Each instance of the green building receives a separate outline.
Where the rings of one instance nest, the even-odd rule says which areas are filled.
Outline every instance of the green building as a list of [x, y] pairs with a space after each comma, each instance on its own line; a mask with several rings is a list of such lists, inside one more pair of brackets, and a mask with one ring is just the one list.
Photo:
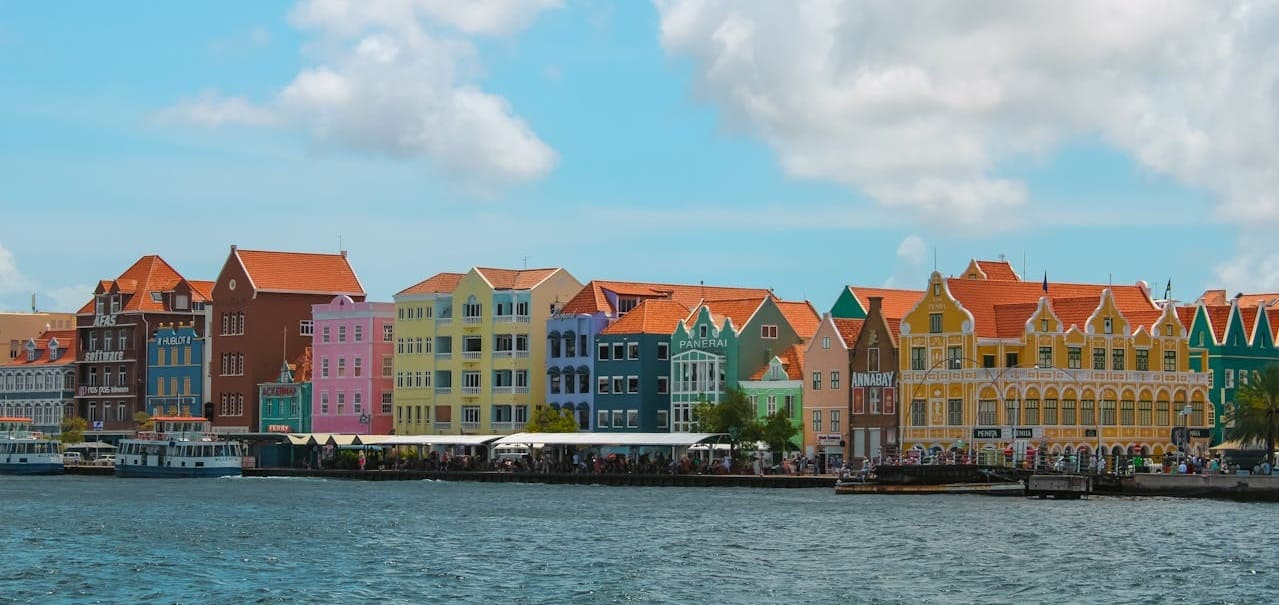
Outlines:
[[[797, 432], [789, 439], [795, 450], [802, 451], [804, 434], [802, 422], [803, 376], [801, 364], [802, 352], [798, 345], [788, 348], [781, 356], [775, 356], [749, 380], [740, 381], [739, 386], [755, 408], [757, 417], [766, 418], [783, 409]], [[807, 456], [815, 452], [806, 452]]]
[[308, 433], [312, 431], [312, 383], [310, 379], [310, 347], [303, 356], [295, 365], [283, 364], [277, 381], [259, 384], [260, 420], [259, 430], [263, 432], [296, 433]]
[[1202, 371], [1206, 368], [1212, 375], [1209, 399], [1212, 403], [1213, 415], [1211, 441], [1214, 445], [1222, 442], [1225, 412], [1235, 400], [1237, 389], [1247, 383], [1252, 372], [1258, 371], [1269, 364], [1279, 362], [1279, 350], [1274, 347], [1274, 324], [1279, 308], [1270, 307], [1270, 301], [1260, 299], [1265, 295], [1240, 295], [1225, 303], [1223, 291], [1209, 291], [1196, 305], [1178, 310], [1190, 313], [1189, 337], [1192, 354], [1192, 370]]

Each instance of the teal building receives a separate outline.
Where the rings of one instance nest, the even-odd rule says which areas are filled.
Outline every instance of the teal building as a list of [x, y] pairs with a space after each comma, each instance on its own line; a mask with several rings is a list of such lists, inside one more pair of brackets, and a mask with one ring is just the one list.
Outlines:
[[258, 430], [262, 432], [301, 433], [312, 433], [312, 383], [310, 379], [310, 346], [301, 358], [293, 365], [283, 364], [277, 381], [259, 384], [260, 426]]
[[1257, 295], [1240, 295], [1225, 303], [1214, 298], [1211, 291], [1194, 306], [1181, 308], [1184, 325], [1186, 313], [1190, 316], [1189, 332], [1192, 370], [1202, 371], [1206, 368], [1212, 375], [1209, 397], [1214, 413], [1211, 431], [1211, 444], [1216, 445], [1223, 441], [1225, 413], [1233, 403], [1239, 388], [1248, 383], [1251, 374], [1273, 363], [1279, 363], [1279, 350], [1275, 346], [1275, 322], [1278, 309], [1270, 307], [1267, 301], [1256, 301]]

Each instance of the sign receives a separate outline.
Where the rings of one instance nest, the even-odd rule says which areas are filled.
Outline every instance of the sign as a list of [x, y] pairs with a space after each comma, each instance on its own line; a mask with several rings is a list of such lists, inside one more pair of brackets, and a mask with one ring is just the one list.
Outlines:
[[896, 372], [855, 372], [851, 375], [853, 387], [893, 387], [895, 384]]
[[116, 326], [116, 315], [100, 315], [95, 315], [93, 327], [112, 327]]
[[1189, 434], [1190, 438], [1211, 438], [1211, 429], [1205, 428], [1189, 428]]
[[1170, 436], [1171, 440], [1174, 444], [1181, 445], [1188, 443], [1189, 439], [1189, 433], [1187, 427], [1173, 427]]
[[81, 395], [104, 395], [127, 394], [130, 392], [128, 386], [81, 386], [79, 389]]
[[267, 428], [267, 432], [280, 433], [288, 433], [293, 432], [291, 425], [269, 425]]
[[1015, 428], [1015, 439], [1030, 439], [1035, 437], [1033, 428]]
[[984, 439], [1003, 439], [1003, 428], [973, 428], [973, 440]]
[[840, 435], [836, 434], [826, 434], [818, 436], [818, 445], [825, 446], [836, 446], [840, 445], [841, 439]]
[[192, 338], [189, 336], [171, 336], [167, 337], [157, 337], [157, 344], [164, 346], [189, 345], [192, 344]]
[[1084, 434], [1085, 438], [1095, 438], [1098, 436], [1097, 429], [1093, 428], [1094, 429], [1085, 429]]
[[92, 424], [92, 430], [98, 431], [103, 430], [104, 425], [104, 421], [94, 421]]
[[292, 397], [296, 395], [296, 386], [284, 385], [282, 386], [268, 386], [262, 387], [262, 397]]
[[727, 348], [727, 340], [723, 338], [690, 338], [679, 341], [679, 348], [684, 350], [693, 349], [705, 350], [708, 349], [715, 349], [722, 350]]
[[85, 362], [103, 362], [124, 361], [124, 351], [90, 351], [85, 354]]

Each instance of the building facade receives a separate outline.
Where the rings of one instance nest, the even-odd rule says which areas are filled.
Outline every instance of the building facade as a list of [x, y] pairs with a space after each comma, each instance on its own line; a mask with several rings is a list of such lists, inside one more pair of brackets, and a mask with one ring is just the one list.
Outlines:
[[300, 433], [319, 432], [314, 430], [312, 419], [313, 386], [312, 379], [313, 366], [312, 348], [306, 347], [293, 364], [282, 364], [279, 375], [274, 381], [260, 384], [258, 398], [261, 407], [258, 413], [260, 424], [257, 430], [261, 432]]
[[18, 357], [0, 362], [0, 417], [24, 417], [32, 419], [32, 430], [48, 433], [58, 433], [64, 415], [74, 415], [74, 400], [76, 383], [75, 354], [76, 335], [74, 330], [46, 331], [34, 338], [27, 338], [20, 347], [22, 352]]
[[867, 458], [872, 461], [897, 452], [899, 439], [898, 395], [899, 391], [898, 372], [899, 357], [897, 344], [901, 319], [884, 316], [882, 300], [876, 297], [870, 299], [869, 313], [850, 349], [852, 367], [849, 377], [849, 402], [850, 434], [846, 442], [849, 453], [849, 462], [859, 468]]
[[[564, 301], [581, 289], [581, 284], [562, 268], [547, 268], [520, 270], [475, 267], [457, 279], [441, 273], [396, 295], [395, 414], [397, 434], [483, 434], [516, 432], [524, 427], [534, 406], [545, 404], [546, 380], [547, 321], [558, 301]], [[400, 315], [412, 309], [414, 326]], [[426, 317], [426, 303], [430, 301], [432, 312]], [[421, 305], [423, 318], [416, 318]]]
[[203, 334], [211, 304], [211, 283], [187, 280], [159, 256], [149, 255], [141, 258], [115, 279], [101, 281], [94, 290], [93, 297], [77, 314], [77, 378], [76, 413], [88, 421], [90, 428], [85, 437], [111, 440], [134, 432], [133, 414], [145, 410], [149, 378], [147, 361], [148, 344], [154, 332], [164, 325], [182, 324], [194, 326], [197, 333]]
[[76, 315], [72, 313], [52, 313], [34, 311], [30, 313], [22, 313], [0, 312], [0, 343], [8, 343], [8, 355], [5, 359], [14, 360], [25, 354], [24, 346], [28, 339], [47, 331], [57, 331], [74, 330], [76, 325]]
[[[593, 365], [587, 368], [577, 368], [577, 373], [561, 372], [554, 366], [548, 369], [552, 397], [567, 388], [570, 381], [577, 380], [577, 392], [594, 392], [595, 432], [668, 432], [670, 428], [670, 336], [689, 313], [689, 308], [675, 299], [645, 299], [594, 337]], [[562, 383], [556, 385], [557, 373]]]
[[233, 245], [213, 288], [215, 298], [222, 297], [212, 324], [212, 355], [209, 361], [213, 375], [209, 396], [214, 427], [223, 432], [250, 432], [260, 425], [259, 385], [277, 378], [281, 364], [311, 345], [314, 325], [311, 315], [313, 305], [329, 303], [336, 296], [347, 296], [356, 302], [364, 301], [364, 290], [349, 262], [345, 251], [335, 254], [243, 250]]
[[312, 381], [315, 398], [311, 409], [312, 427], [315, 432], [358, 434], [389, 434], [393, 431], [392, 402], [394, 389], [393, 368], [395, 307], [393, 303], [355, 302], [348, 296], [342, 295], [323, 305], [313, 305], [314, 332], [312, 348], [318, 371]]
[[[1206, 367], [1193, 368], [1210, 373], [1209, 399], [1214, 409], [1216, 422], [1211, 428], [1211, 444], [1220, 444], [1224, 439], [1224, 424], [1226, 413], [1235, 403], [1238, 389], [1246, 385], [1254, 374], [1268, 365], [1279, 362], [1279, 350], [1275, 346], [1274, 320], [1279, 316], [1279, 311], [1270, 300], [1257, 301], [1257, 297], [1270, 295], [1240, 295], [1225, 303], [1210, 304], [1210, 291], [1194, 305], [1181, 310], [1183, 318], [1190, 317], [1189, 336], [1192, 351], [1199, 353], [1206, 359]], [[1244, 306], [1250, 298], [1253, 304]], [[1198, 358], [1192, 355], [1192, 362]]]
[[1206, 450], [1214, 412], [1207, 399], [1210, 375], [1191, 370], [1189, 339], [1173, 305], [1156, 306], [1145, 285], [1119, 286], [1027, 282], [973, 278], [944, 278], [934, 271], [923, 299], [901, 322], [900, 399], [910, 403], [900, 407], [901, 442], [904, 448], [940, 450], [971, 443], [974, 447], [1040, 447], [1051, 453], [1086, 452], [1162, 454], [1183, 444], [1173, 440], [1182, 426], [1199, 435], [1184, 445], [1190, 450]]
[[[772, 357], [767, 364], [746, 380], [739, 381], [738, 385], [753, 407], [757, 418], [766, 419], [782, 411], [796, 431], [785, 450], [804, 451], [804, 437], [803, 414], [805, 410], [803, 402], [803, 388], [802, 345], [795, 345], [777, 356]], [[811, 458], [816, 456], [815, 449], [809, 449], [804, 454]], [[781, 455], [786, 452], [774, 452]]]
[[206, 337], [197, 330], [194, 324], [180, 325], [161, 325], [147, 343], [147, 386], [145, 410], [150, 416], [203, 416], [204, 412], [206, 369]]
[[[552, 314], [547, 326], [547, 364], [548, 388], [545, 399], [553, 408], [573, 411], [578, 420], [579, 430], [634, 430], [627, 427], [628, 410], [636, 411], [639, 417], [638, 426], [653, 426], [657, 419], [656, 409], [651, 414], [634, 407], [618, 408], [620, 394], [610, 388], [608, 394], [595, 389], [600, 383], [592, 372], [592, 367], [599, 362], [597, 340], [602, 331], [623, 318], [646, 301], [673, 301], [687, 310], [703, 300], [735, 299], [745, 297], [770, 295], [766, 289], [714, 286], [592, 280]], [[622, 409], [623, 419], [619, 426], [612, 422], [612, 415], [617, 409]], [[597, 408], [597, 398], [606, 394], [608, 401], [600, 404], [604, 408]], [[597, 422], [606, 417], [610, 420], [602, 428]], [[607, 408], [607, 416], [592, 412]], [[672, 326], [668, 326], [666, 336], [668, 340]], [[621, 393], [624, 399], [633, 394]]]
[[838, 468], [847, 457], [846, 446], [852, 422], [850, 416], [850, 376], [852, 347], [865, 320], [836, 318], [827, 312], [823, 317], [816, 333], [805, 349], [803, 367], [808, 375], [803, 384], [803, 401], [810, 421], [803, 423], [803, 445], [805, 451], [812, 450], [814, 455], [824, 457], [826, 468]]

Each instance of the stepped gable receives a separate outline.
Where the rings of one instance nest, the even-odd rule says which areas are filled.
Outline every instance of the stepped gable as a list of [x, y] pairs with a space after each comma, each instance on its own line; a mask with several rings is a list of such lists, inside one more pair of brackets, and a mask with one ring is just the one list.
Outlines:
[[331, 294], [363, 297], [365, 292], [344, 252], [337, 254], [249, 250], [236, 248], [232, 251], [238, 258], [256, 291], [263, 292]]
[[869, 310], [869, 298], [874, 297], [881, 297], [881, 314], [887, 318], [902, 319], [923, 297], [925, 292], [921, 290], [879, 288], [856, 286], [851, 285], [846, 287], [864, 309]]
[[[1000, 323], [996, 307], [1003, 305], [1013, 305], [1036, 304], [1041, 297], [1048, 296], [1050, 300], [1088, 298], [1094, 300], [1089, 315], [1097, 308], [1102, 292], [1109, 288], [1119, 311], [1128, 319], [1134, 329], [1141, 325], [1148, 325], [1159, 317], [1160, 312], [1141, 285], [1113, 286], [1090, 284], [1049, 283], [1047, 295], [1041, 283], [947, 278], [946, 284], [952, 296], [972, 314], [975, 323], [974, 332], [978, 337], [999, 338]], [[1005, 330], [1012, 320], [1014, 310], [1005, 310]], [[1023, 324], [1018, 332], [1024, 331], [1024, 323], [1033, 311], [1033, 305], [1021, 320]], [[1082, 320], [1073, 324], [1084, 330], [1084, 324]], [[1017, 312], [1023, 312], [1027, 307], [1018, 307]]]
[[495, 290], [530, 290], [561, 269], [557, 268], [541, 268], [516, 270], [510, 269], [475, 267], [474, 270]]
[[[803, 353], [801, 345], [793, 345], [785, 350], [777, 356], [781, 361], [789, 380], [804, 380], [802, 364], [802, 359]], [[770, 364], [766, 362], [763, 366], [750, 376], [749, 380], [756, 381], [762, 380], [767, 373]]]
[[652, 299], [643, 301], [620, 319], [603, 329], [600, 334], [672, 334], [677, 326], [690, 312], [689, 308], [678, 301], [666, 299]]
[[854, 319], [832, 318], [833, 324], [847, 347], [851, 349], [858, 338], [865, 324], [865, 319]]
[[768, 289], [718, 286], [670, 284], [600, 280], [593, 280], [588, 283], [560, 310], [560, 314], [583, 314], [592, 315], [598, 313], [613, 315], [618, 314], [607, 294], [653, 299], [671, 299], [679, 302], [690, 309], [703, 300], [737, 299], [755, 296], [764, 296], [770, 293]]
[[397, 293], [396, 295], [449, 293], [453, 292], [464, 275], [460, 273], [443, 272], [432, 276]]
[[779, 307], [781, 312], [798, 336], [805, 340], [812, 338], [820, 326], [821, 318], [809, 301], [795, 302], [775, 300], [775, 304]]

